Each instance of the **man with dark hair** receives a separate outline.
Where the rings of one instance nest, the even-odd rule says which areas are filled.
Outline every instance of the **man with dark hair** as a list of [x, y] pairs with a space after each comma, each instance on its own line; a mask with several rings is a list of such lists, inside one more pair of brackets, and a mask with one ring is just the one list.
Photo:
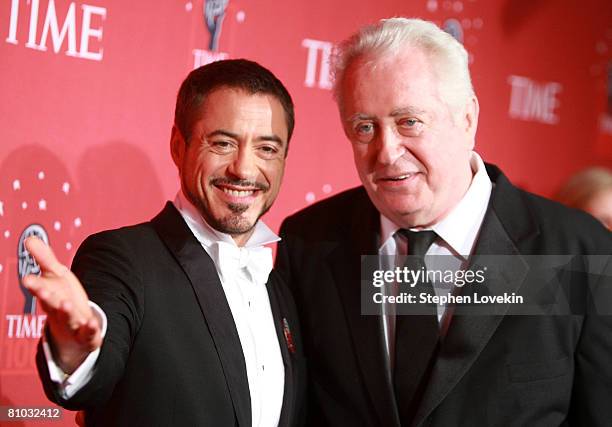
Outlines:
[[[392, 18], [364, 28], [340, 45], [335, 63], [335, 94], [343, 127], [353, 151], [356, 168], [363, 185], [320, 202], [284, 220], [276, 264], [294, 292], [302, 327], [308, 370], [309, 425], [324, 426], [597, 426], [610, 425], [612, 418], [612, 324], [610, 290], [612, 236], [591, 217], [514, 187], [497, 167], [485, 163], [474, 150], [479, 108], [470, 77], [467, 52], [455, 39], [434, 24], [417, 19]], [[368, 256], [362, 265], [362, 255], [371, 255], [384, 274], [404, 269], [424, 275], [443, 271], [456, 278], [448, 290], [439, 280], [389, 283], [371, 295]], [[460, 298], [474, 295], [503, 298], [491, 306], [463, 305]], [[405, 294], [436, 302], [436, 308], [412, 306], [401, 298]], [[458, 278], [484, 272], [482, 285], [460, 284]], [[554, 265], [540, 281], [539, 263]], [[572, 259], [571, 269], [562, 270], [564, 259]], [[508, 297], [515, 295], [524, 297], [525, 306]]]
[[225, 86], [240, 89], [249, 94], [263, 93], [274, 96], [281, 105], [285, 113], [286, 123], [288, 131], [288, 141], [290, 140], [293, 132], [295, 120], [293, 103], [289, 93], [282, 83], [273, 75], [254, 62], [243, 60], [235, 60], [233, 61], [218, 61], [207, 65], [203, 72], [192, 72], [182, 84], [179, 90], [175, 111], [175, 125], [183, 134], [186, 141], [191, 139], [191, 129], [193, 121], [197, 116], [198, 110], [208, 94], [217, 88]]
[[280, 240], [259, 218], [270, 208], [279, 191], [294, 120], [292, 99], [280, 81], [268, 70], [249, 60], [228, 60], [209, 64], [191, 72], [179, 91], [170, 145], [173, 159], [179, 171], [182, 186], [176, 197], [150, 222], [96, 234], [86, 239], [76, 254], [71, 271], [57, 261], [50, 249], [37, 239], [29, 239], [25, 244], [42, 269], [42, 275], [25, 277], [24, 284], [39, 300], [48, 316], [46, 334], [39, 347], [37, 364], [47, 397], [68, 409], [85, 410], [86, 426], [218, 425], [223, 426], [291, 426], [299, 423], [304, 381], [299, 331], [291, 296], [272, 268], [272, 251], [264, 245]]

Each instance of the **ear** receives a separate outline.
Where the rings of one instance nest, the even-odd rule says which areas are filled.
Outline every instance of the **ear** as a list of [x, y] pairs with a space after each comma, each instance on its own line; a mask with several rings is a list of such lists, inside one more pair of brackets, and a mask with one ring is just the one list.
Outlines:
[[471, 142], [472, 146], [471, 145], [472, 150], [474, 147], [475, 138], [478, 124], [479, 110], [479, 105], [478, 100], [476, 96], [472, 96], [468, 102], [466, 106], [465, 113], [465, 122], [464, 120], [466, 134]]
[[171, 137], [170, 146], [172, 158], [180, 173], [180, 170], [182, 165], [186, 150], [186, 144], [184, 139], [180, 131], [175, 124], [173, 125], [171, 133]]

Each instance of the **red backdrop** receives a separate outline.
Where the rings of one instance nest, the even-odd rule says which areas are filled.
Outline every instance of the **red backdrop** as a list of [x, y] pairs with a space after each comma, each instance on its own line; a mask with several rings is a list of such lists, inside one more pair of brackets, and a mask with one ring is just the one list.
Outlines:
[[[177, 176], [168, 151], [175, 95], [181, 81], [193, 67], [218, 57], [246, 57], [262, 63], [280, 77], [295, 98], [297, 121], [281, 195], [266, 220], [275, 229], [285, 216], [307, 205], [358, 183], [349, 146], [341, 130], [331, 96], [326, 59], [334, 45], [361, 25], [394, 15], [417, 16], [451, 27], [470, 52], [473, 81], [482, 107], [476, 148], [486, 160], [499, 164], [514, 181], [537, 194], [550, 195], [568, 175], [590, 164], [612, 166], [612, 8], [610, 0], [470, 0], [360, 1], [336, 0], [260, 1], [228, 0], [216, 49], [210, 48], [211, 32], [206, 24], [203, 0], [154, 2], [109, 0], [0, 0], [0, 406], [47, 405], [32, 360], [43, 316], [24, 313], [24, 297], [19, 287], [18, 243], [23, 230], [32, 223], [41, 224], [62, 262], [69, 263], [83, 237], [98, 230], [145, 220], [153, 216], [178, 188]], [[63, 422], [48, 425], [72, 425], [73, 416], [66, 412]]]

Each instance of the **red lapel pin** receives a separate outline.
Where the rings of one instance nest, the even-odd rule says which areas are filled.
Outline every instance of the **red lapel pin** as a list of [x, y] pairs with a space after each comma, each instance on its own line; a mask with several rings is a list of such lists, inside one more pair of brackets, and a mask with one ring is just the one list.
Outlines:
[[283, 318], [283, 330], [288, 349], [293, 355], [296, 351], [295, 345], [294, 344], [293, 339], [289, 326], [289, 324], [286, 318]]

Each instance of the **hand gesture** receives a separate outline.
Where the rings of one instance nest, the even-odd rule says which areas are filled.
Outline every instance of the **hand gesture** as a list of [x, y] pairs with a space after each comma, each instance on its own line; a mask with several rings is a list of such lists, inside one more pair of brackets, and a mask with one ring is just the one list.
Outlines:
[[47, 325], [51, 346], [55, 361], [65, 373], [70, 374], [80, 365], [90, 352], [100, 347], [102, 342], [101, 333], [101, 322], [89, 305], [87, 294], [76, 276], [65, 266], [58, 261], [51, 249], [41, 240], [35, 237], [30, 237], [25, 242], [26, 248], [39, 265], [41, 272], [41, 276], [29, 275], [23, 278], [23, 284], [30, 292], [38, 298], [43, 309], [47, 314]]

